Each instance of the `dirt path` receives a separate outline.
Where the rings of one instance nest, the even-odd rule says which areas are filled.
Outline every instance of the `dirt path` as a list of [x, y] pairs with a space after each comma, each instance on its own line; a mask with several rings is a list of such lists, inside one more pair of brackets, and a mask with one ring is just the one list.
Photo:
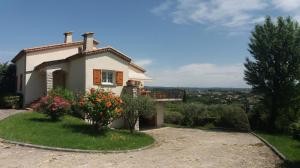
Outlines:
[[[202, 167], [208, 168], [231, 167], [242, 168], [250, 167], [248, 168], [276, 167], [281, 161], [274, 153], [259, 140], [251, 134], [243, 133], [221, 132], [204, 131], [195, 129], [189, 129], [169, 128], [165, 128], [150, 130], [145, 132], [153, 135], [157, 140], [157, 144], [153, 148], [136, 152], [113, 154], [90, 154], [80, 153], [58, 152], [44, 150], [17, 146], [9, 144], [0, 143], [0, 167], [47, 167], [51, 168], [58, 167], [100, 167], [123, 168], [127, 167], [134, 168], [158, 168], [162, 167], [179, 168]], [[3, 112], [0, 109], [0, 119]]]

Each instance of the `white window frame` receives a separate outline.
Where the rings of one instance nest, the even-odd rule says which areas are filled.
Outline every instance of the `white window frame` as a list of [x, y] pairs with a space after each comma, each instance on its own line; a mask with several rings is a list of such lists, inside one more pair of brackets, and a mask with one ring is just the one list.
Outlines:
[[[115, 75], [114, 71], [110, 70], [102, 70], [101, 79], [102, 82], [100, 83], [103, 85], [114, 85]], [[110, 83], [108, 74], [111, 74], [112, 76], [111, 80], [112, 80]], [[105, 80], [104, 78], [105, 75]]]

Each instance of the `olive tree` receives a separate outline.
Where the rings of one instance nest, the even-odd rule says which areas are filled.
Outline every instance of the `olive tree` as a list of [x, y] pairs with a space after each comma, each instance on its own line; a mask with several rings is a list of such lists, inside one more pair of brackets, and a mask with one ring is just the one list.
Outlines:
[[154, 114], [155, 112], [155, 103], [152, 98], [151, 98], [148, 96], [144, 96], [138, 95], [140, 96], [135, 97], [131, 95], [123, 95], [122, 97], [123, 103], [122, 107], [123, 111], [123, 117], [128, 125], [128, 129], [129, 128], [131, 133], [133, 133], [135, 126], [140, 116], [150, 116]]

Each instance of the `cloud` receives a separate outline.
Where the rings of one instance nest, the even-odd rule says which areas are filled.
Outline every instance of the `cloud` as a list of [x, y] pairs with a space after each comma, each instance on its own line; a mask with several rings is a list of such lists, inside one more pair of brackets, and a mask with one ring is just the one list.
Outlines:
[[[255, 11], [259, 11], [267, 8], [268, 4], [265, 0], [211, 0], [207, 1], [201, 0], [176, 0], [172, 1], [166, 1], [161, 4], [157, 7], [152, 10], [153, 13], [161, 15], [165, 12], [171, 12], [171, 18], [173, 22], [177, 24], [195, 23], [199, 23], [206, 24], [204, 23], [220, 25], [227, 27], [231, 27], [242, 26], [252, 23], [260, 17], [252, 14]], [[176, 6], [173, 9], [172, 6]]]
[[248, 87], [243, 79], [244, 68], [242, 64], [223, 65], [219, 65], [207, 63], [200, 63], [196, 64], [190, 64], [184, 65], [174, 69], [150, 71], [149, 75], [153, 78], [153, 82], [147, 83], [147, 85], [158, 86], [169, 86], [178, 87], [182, 86], [189, 87]]
[[272, 0], [272, 4], [277, 8], [284, 11], [289, 12], [297, 10], [299, 10], [300, 6], [300, 0]]
[[279, 14], [286, 15], [290, 15], [296, 19], [296, 20], [300, 21], [300, 0], [172, 0], [165, 0], [159, 5], [151, 10], [151, 12], [159, 16], [167, 17], [171, 19], [173, 23], [180, 24], [201, 24], [206, 25], [209, 27], [219, 27], [219, 26], [227, 28], [232, 31], [241, 31], [239, 29], [248, 30], [250, 26], [257, 23], [261, 23], [266, 15], [274, 15]]
[[272, 3], [275, 8], [284, 12], [288, 15], [291, 16], [293, 16], [295, 20], [299, 21], [300, 23], [300, 0], [272, 0]]
[[144, 60], [139, 60], [135, 62], [137, 65], [142, 66], [146, 66], [150, 65], [153, 61], [149, 59], [142, 59]]
[[171, 0], [167, 0], [165, 1], [158, 6], [152, 9], [151, 12], [157, 15], [159, 15], [163, 13], [163, 12], [167, 10], [172, 6], [173, 2]]

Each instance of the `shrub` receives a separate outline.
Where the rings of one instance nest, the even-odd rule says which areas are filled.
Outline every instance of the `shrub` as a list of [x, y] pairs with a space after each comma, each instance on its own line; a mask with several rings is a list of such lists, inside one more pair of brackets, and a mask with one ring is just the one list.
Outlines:
[[211, 107], [203, 104], [195, 103], [189, 103], [182, 105], [181, 109], [180, 107], [181, 113], [184, 117], [183, 116], [182, 124], [188, 126], [192, 127], [199, 126], [203, 126], [214, 121], [216, 117], [212, 114], [214, 114], [209, 107]]
[[133, 133], [135, 126], [135, 125], [137, 121], [140, 116], [150, 116], [154, 114], [155, 110], [155, 106], [153, 99], [147, 96], [140, 96], [134, 97], [131, 95], [124, 95], [123, 94], [122, 99], [124, 102], [123, 106], [122, 104], [122, 108], [124, 111], [123, 116], [125, 120], [126, 124], [127, 123], [131, 133]]
[[164, 122], [172, 124], [175, 124], [180, 125], [183, 119], [183, 115], [179, 112], [173, 111], [167, 111], [169, 112], [165, 112], [164, 115]]
[[181, 113], [182, 113], [184, 117], [183, 118], [182, 124], [193, 127], [198, 125], [198, 120], [203, 116], [201, 116], [202, 114], [205, 110], [203, 106], [199, 104], [193, 103], [188, 103], [190, 104], [185, 104], [182, 109]]
[[220, 116], [217, 120], [216, 123], [217, 126], [221, 126], [221, 127], [234, 129], [240, 131], [249, 131], [250, 129], [250, 127], [248, 119], [246, 114], [242, 108], [241, 107], [229, 106], [224, 105], [223, 109], [220, 112], [219, 110]]
[[85, 112], [83, 108], [82, 109], [82, 104], [80, 103], [82, 100], [82, 96], [83, 98], [82, 94], [74, 94], [74, 100], [71, 104], [71, 106], [70, 115], [71, 115], [78, 118], [85, 119]]
[[16, 92], [16, 68], [15, 64], [1, 63], [0, 64], [0, 93], [12, 93]]
[[239, 106], [235, 105], [206, 105], [198, 103], [187, 103], [183, 104], [179, 103], [177, 105], [173, 104], [166, 104], [167, 109], [165, 113], [165, 121], [169, 123], [183, 125], [191, 127], [202, 126], [208, 125], [208, 124], [226, 128], [235, 129], [241, 131], [246, 131], [250, 130], [250, 128], [247, 116], [243, 109]]
[[23, 100], [23, 96], [20, 94], [7, 94], [5, 95], [0, 95], [0, 107], [7, 108], [21, 108], [22, 106]]
[[83, 119], [84, 119], [85, 115], [85, 113], [81, 107], [79, 101], [80, 103], [81, 97], [82, 99], [82, 94], [78, 93], [74, 93], [74, 92], [65, 88], [60, 87], [56, 87], [58, 88], [52, 89], [52, 90], [48, 92], [49, 96], [58, 96], [64, 98], [64, 99], [69, 101], [71, 105], [71, 109], [69, 110], [69, 114], [75, 117], [77, 117]]
[[66, 100], [58, 96], [43, 96], [35, 107], [35, 110], [42, 113], [46, 114], [48, 116], [53, 120], [58, 120], [58, 119], [69, 111], [71, 106], [69, 102], [69, 101]]
[[48, 93], [49, 96], [53, 96], [53, 97], [57, 96], [69, 101], [69, 102], [73, 102], [75, 99], [75, 94], [71, 91], [67, 89], [61, 87], [57, 87], [57, 88], [50, 90]]
[[290, 132], [293, 136], [293, 138], [300, 140], [300, 120], [298, 120], [298, 121], [291, 124], [290, 124], [289, 128]]
[[120, 97], [116, 96], [111, 92], [100, 89], [94, 90], [96, 89], [90, 89], [90, 91], [86, 93], [86, 94], [80, 101], [81, 108], [85, 111], [86, 116], [92, 123], [97, 129], [101, 129], [106, 126], [110, 124], [113, 120], [120, 117], [122, 113], [122, 111], [121, 107], [122, 101]]

